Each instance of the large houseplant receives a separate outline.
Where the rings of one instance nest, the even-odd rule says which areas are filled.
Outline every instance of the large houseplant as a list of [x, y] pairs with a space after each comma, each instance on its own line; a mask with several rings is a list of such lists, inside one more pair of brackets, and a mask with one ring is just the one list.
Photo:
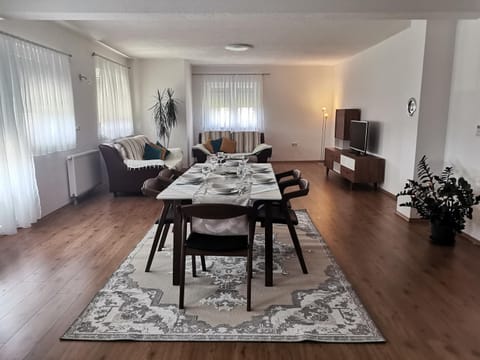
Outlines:
[[178, 100], [173, 97], [174, 93], [174, 89], [168, 88], [160, 92], [157, 88], [157, 93], [155, 96], [155, 103], [149, 110], [153, 110], [153, 117], [156, 127], [159, 140], [168, 147], [169, 145], [170, 137], [172, 129], [177, 125], [177, 120]]
[[433, 243], [443, 245], [453, 245], [455, 241], [455, 234], [461, 232], [465, 227], [465, 218], [472, 219], [473, 210], [473, 206], [479, 204], [480, 200], [480, 196], [474, 195], [471, 185], [462, 177], [457, 179], [453, 175], [453, 167], [447, 167], [443, 170], [440, 176], [433, 174], [427, 162], [426, 156], [423, 156], [417, 167], [418, 172], [418, 181], [412, 180], [408, 180], [403, 189], [397, 196], [409, 195], [410, 199], [399, 205], [415, 208], [421, 217], [430, 220], [431, 224], [431, 239]]

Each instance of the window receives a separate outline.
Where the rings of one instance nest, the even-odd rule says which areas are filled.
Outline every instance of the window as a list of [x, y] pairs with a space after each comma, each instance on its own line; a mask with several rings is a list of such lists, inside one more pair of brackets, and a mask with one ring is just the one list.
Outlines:
[[204, 75], [203, 80], [202, 109], [202, 126], [204, 131], [263, 131], [264, 127], [263, 114], [263, 83], [261, 75]]
[[41, 213], [40, 201], [35, 174], [33, 155], [42, 155], [57, 151], [67, 150], [76, 147], [76, 134], [73, 101], [73, 95], [69, 59], [66, 55], [5, 34], [0, 34], [0, 235], [16, 233], [17, 227], [28, 227], [40, 217]]
[[128, 69], [126, 66], [118, 64], [97, 55], [95, 57], [96, 78], [97, 100], [99, 135], [100, 139], [113, 139], [133, 134], [133, 125], [132, 110]]
[[5, 36], [5, 41], [10, 42], [15, 57], [18, 82], [23, 105], [27, 131], [33, 155], [45, 155], [53, 152], [69, 150], [76, 147], [76, 130], [73, 99], [73, 95], [69, 57], [51, 50], [20, 40]]

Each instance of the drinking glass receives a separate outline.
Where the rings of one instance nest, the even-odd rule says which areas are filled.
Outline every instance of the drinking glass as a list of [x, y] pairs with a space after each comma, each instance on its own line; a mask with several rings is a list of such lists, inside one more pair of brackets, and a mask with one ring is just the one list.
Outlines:
[[211, 170], [211, 168], [210, 164], [206, 163], [205, 162], [202, 166], [201, 170], [203, 175], [204, 175], [205, 179], [207, 177]]

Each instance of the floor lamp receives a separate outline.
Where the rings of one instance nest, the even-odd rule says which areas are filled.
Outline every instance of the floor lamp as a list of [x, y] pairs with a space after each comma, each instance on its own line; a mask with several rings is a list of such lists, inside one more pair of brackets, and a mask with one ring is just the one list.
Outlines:
[[321, 157], [323, 160], [324, 162], [325, 158], [325, 139], [326, 125], [328, 117], [328, 115], [326, 107], [322, 107], [323, 123], [322, 124], [322, 132], [321, 151]]

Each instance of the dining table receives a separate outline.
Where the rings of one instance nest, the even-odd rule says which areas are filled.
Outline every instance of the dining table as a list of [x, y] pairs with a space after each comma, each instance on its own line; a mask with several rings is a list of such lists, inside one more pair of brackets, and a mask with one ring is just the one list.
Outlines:
[[[203, 163], [197, 163], [192, 166], [165, 189], [157, 195], [157, 199], [162, 201], [166, 204], [172, 203], [175, 212], [173, 232], [173, 244], [172, 279], [173, 285], [179, 285], [180, 281], [181, 239], [182, 225], [181, 221], [180, 206], [187, 201], [192, 201], [199, 192], [204, 192], [203, 196], [208, 196], [206, 189], [209, 182], [219, 184], [223, 183], [228, 184], [239, 180], [234, 178], [237, 171], [235, 166], [228, 166], [228, 162], [222, 165], [217, 167], [207, 174], [202, 172], [207, 165]], [[244, 165], [245, 171], [242, 180], [248, 184], [248, 197], [251, 202], [262, 201], [265, 211], [265, 220], [264, 224], [265, 239], [264, 243], [265, 253], [265, 286], [273, 286], [273, 251], [272, 202], [281, 200], [282, 196], [276, 180], [272, 165], [268, 163], [249, 163]], [[235, 193], [227, 196], [240, 196]]]

